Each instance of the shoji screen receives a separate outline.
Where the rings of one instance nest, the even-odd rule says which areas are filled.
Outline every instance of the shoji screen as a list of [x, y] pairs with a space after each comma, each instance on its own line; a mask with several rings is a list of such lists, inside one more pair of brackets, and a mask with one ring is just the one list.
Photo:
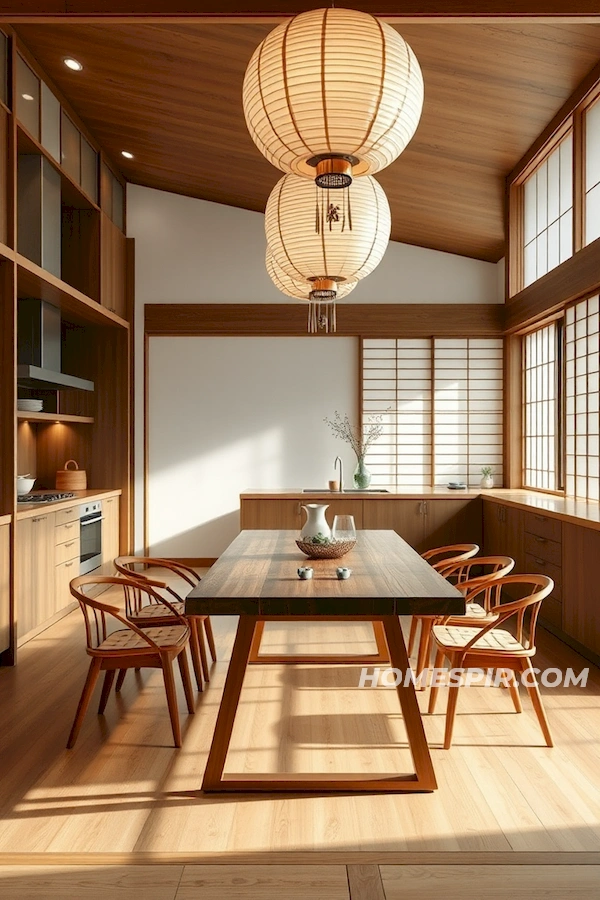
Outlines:
[[425, 488], [461, 480], [473, 485], [479, 485], [482, 465], [492, 465], [496, 485], [502, 485], [502, 422], [503, 344], [501, 339], [384, 339], [363, 341], [363, 418], [376, 414], [383, 415], [385, 434], [372, 448], [366, 463], [374, 474], [373, 483], [400, 489]]
[[432, 478], [431, 382], [432, 378], [431, 340], [389, 339], [376, 340], [364, 339], [363, 344], [363, 418], [376, 414], [383, 415], [384, 435], [372, 447], [366, 463], [373, 474], [373, 483], [403, 489], [431, 487]]
[[558, 389], [559, 379], [558, 334], [556, 322], [525, 336], [524, 343], [524, 477], [523, 482], [525, 487], [555, 491], [560, 488], [558, 468]]
[[435, 485], [444, 485], [451, 481], [463, 481], [472, 486], [478, 485], [481, 479], [481, 466], [491, 465], [496, 486], [502, 485], [503, 445], [502, 429], [503, 367], [503, 339], [434, 339], [434, 449]]
[[585, 152], [585, 245], [600, 237], [600, 99], [593, 104], [585, 111], [585, 139], [586, 143]]
[[573, 143], [572, 134], [568, 134], [527, 179], [524, 185], [524, 245], [523, 272], [524, 286], [529, 285], [571, 256], [573, 252], [572, 210], [573, 206], [572, 176]]
[[599, 297], [595, 296], [567, 309], [565, 325], [566, 374], [566, 472], [565, 485], [567, 495], [600, 501], [599, 442], [600, 431], [599, 414], [599, 356], [600, 346], [599, 323]]

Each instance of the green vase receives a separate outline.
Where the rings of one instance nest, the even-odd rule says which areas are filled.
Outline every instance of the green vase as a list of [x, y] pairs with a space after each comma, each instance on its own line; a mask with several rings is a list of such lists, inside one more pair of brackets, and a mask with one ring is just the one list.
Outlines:
[[371, 473], [365, 465], [364, 458], [358, 458], [357, 465], [353, 475], [353, 481], [355, 489], [363, 490], [369, 487], [371, 480]]

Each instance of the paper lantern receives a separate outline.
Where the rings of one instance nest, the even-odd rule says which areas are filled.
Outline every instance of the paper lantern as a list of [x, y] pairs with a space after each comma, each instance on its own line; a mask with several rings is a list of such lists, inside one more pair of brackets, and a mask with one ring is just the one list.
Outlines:
[[313, 283], [312, 299], [333, 299], [337, 285], [358, 281], [367, 276], [381, 261], [389, 240], [391, 224], [389, 204], [382, 188], [374, 178], [367, 176], [357, 180], [341, 194], [317, 190], [311, 182], [301, 177], [291, 174], [280, 179], [268, 199], [265, 214], [265, 226], [267, 243], [277, 264], [290, 277], [301, 282], [309, 281]]
[[243, 103], [247, 126], [254, 142], [266, 158], [280, 170], [316, 179], [320, 187], [346, 187], [354, 176], [376, 173], [394, 161], [412, 138], [419, 122], [423, 101], [423, 80], [418, 62], [411, 48], [395, 29], [367, 13], [344, 9], [328, 8], [302, 13], [276, 27], [262, 42], [252, 56], [244, 78]]
[[309, 281], [303, 281], [295, 280], [285, 273], [277, 263], [269, 247], [267, 247], [266, 258], [265, 262], [267, 271], [274, 285], [285, 295], [308, 303], [308, 333], [316, 333], [321, 329], [327, 333], [336, 331], [336, 300], [345, 298], [356, 286], [357, 282], [347, 282], [336, 286], [336, 293], [332, 299], [316, 300], [312, 297], [313, 284]]

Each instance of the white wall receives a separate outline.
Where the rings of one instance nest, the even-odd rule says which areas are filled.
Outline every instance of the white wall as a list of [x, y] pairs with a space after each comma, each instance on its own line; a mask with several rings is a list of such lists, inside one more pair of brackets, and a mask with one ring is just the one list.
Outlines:
[[333, 437], [322, 418], [333, 417], [335, 410], [350, 411], [357, 408], [357, 338], [341, 338], [331, 341], [315, 338], [155, 337], [150, 339], [149, 364], [149, 543], [152, 556], [218, 557], [239, 531], [239, 493], [248, 488], [324, 487], [334, 475], [333, 462], [338, 453], [345, 462], [345, 481], [349, 486], [355, 461], [349, 447]]
[[[264, 267], [264, 218], [261, 214], [129, 184], [127, 196], [128, 235], [136, 239], [136, 322], [135, 331], [136, 375], [135, 396], [136, 547], [139, 551], [143, 546], [143, 308], [146, 303], [279, 303], [287, 301], [271, 284]], [[391, 242], [380, 266], [354, 290], [346, 302], [413, 303], [494, 303], [503, 301], [498, 289], [500, 266], [453, 255]], [[320, 339], [327, 347], [337, 345], [342, 339]], [[246, 436], [240, 431], [240, 440]]]

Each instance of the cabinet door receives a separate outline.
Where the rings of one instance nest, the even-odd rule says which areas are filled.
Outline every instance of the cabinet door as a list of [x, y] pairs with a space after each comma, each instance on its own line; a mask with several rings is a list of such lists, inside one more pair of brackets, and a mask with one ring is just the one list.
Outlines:
[[112, 221], [102, 212], [101, 217], [101, 302], [103, 306], [125, 319], [126, 317], [126, 237]]
[[54, 514], [49, 513], [44, 515], [17, 521], [16, 533], [16, 612], [18, 637], [22, 637], [53, 616], [55, 612], [55, 571]]
[[[355, 525], [356, 529], [363, 529], [363, 503], [362, 499], [342, 498], [338, 499], [336, 498], [328, 502], [328, 508], [325, 513], [328, 524], [333, 528], [334, 519], [336, 515], [350, 515], [354, 517]], [[303, 522], [305, 517], [303, 513]]]
[[55, 566], [55, 598], [56, 612], [58, 612], [76, 601], [70, 591], [70, 581], [79, 575], [79, 558], [68, 560]]
[[600, 532], [587, 528], [563, 523], [563, 628], [565, 632], [596, 654], [600, 654], [600, 583], [593, 563], [600, 555]]
[[425, 501], [424, 516], [426, 550], [459, 543], [475, 543], [481, 546], [482, 540], [482, 525], [481, 500], [477, 498], [462, 498], [460, 499], [429, 499]]
[[0, 653], [8, 649], [10, 645], [10, 524], [0, 526]]
[[363, 528], [371, 529], [393, 530], [419, 552], [424, 550], [424, 501], [411, 499], [403, 500], [386, 500], [368, 499], [363, 502]]
[[301, 511], [301, 502], [296, 499], [243, 499], [241, 505], [241, 529], [275, 529], [300, 530], [302, 520]]
[[484, 499], [483, 502], [483, 542], [485, 555], [505, 555], [506, 534], [502, 517], [502, 510], [507, 509], [497, 503]]
[[103, 501], [102, 506], [102, 513], [103, 517], [102, 526], [102, 565], [101, 570], [103, 575], [115, 575], [113, 561], [119, 554], [120, 543], [119, 540], [119, 497], [113, 497]]
[[526, 572], [526, 560], [524, 534], [524, 526], [523, 511], [512, 507], [507, 506], [503, 508], [504, 548], [503, 553], [511, 557], [515, 560], [514, 574]]

